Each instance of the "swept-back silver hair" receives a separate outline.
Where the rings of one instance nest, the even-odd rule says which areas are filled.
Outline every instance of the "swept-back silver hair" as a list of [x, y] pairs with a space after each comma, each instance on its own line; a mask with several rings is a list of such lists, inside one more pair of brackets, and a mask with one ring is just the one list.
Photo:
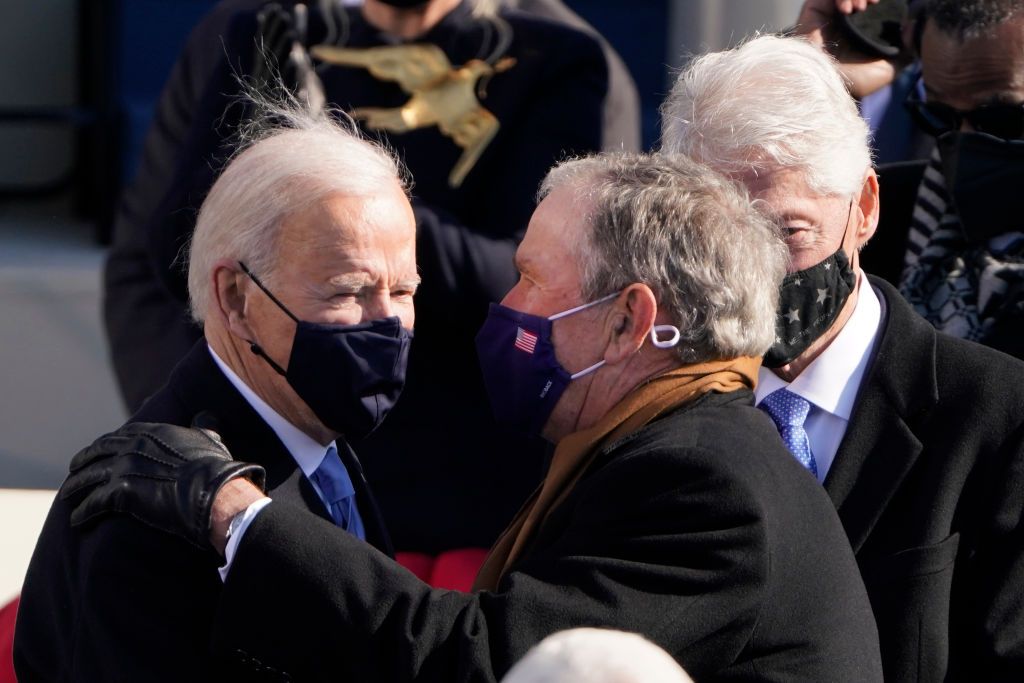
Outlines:
[[202, 324], [210, 299], [210, 274], [214, 263], [221, 258], [241, 260], [271, 286], [274, 280], [279, 228], [286, 217], [315, 204], [330, 194], [338, 193], [349, 196], [365, 196], [390, 183], [397, 183], [406, 192], [408, 187], [403, 169], [392, 153], [380, 146], [362, 138], [351, 121], [336, 112], [314, 113], [296, 100], [275, 102], [251, 93], [259, 113], [241, 134], [239, 150], [220, 175], [201, 206], [189, 251], [188, 283], [192, 317]]
[[506, 674], [500, 683], [577, 683], [584, 681], [591, 683], [692, 683], [692, 679], [666, 651], [637, 634], [607, 629], [575, 628], [554, 633], [530, 649], [524, 657]]
[[593, 300], [638, 282], [648, 285], [682, 334], [677, 350], [685, 363], [764, 354], [774, 341], [778, 293], [789, 256], [774, 224], [757, 211], [740, 185], [683, 155], [629, 154], [600, 154], [567, 161], [551, 170], [541, 185], [541, 197], [565, 185], [574, 191], [590, 229], [577, 254], [582, 274], [581, 291], [584, 300]]
[[860, 116], [834, 60], [820, 49], [800, 37], [759, 36], [731, 50], [710, 53], [695, 59], [682, 71], [662, 109], [662, 152], [689, 155], [732, 177], [753, 172], [761, 174], [778, 170], [800, 170], [811, 190], [824, 195], [852, 196], [861, 189], [864, 176], [871, 164], [868, 126]]

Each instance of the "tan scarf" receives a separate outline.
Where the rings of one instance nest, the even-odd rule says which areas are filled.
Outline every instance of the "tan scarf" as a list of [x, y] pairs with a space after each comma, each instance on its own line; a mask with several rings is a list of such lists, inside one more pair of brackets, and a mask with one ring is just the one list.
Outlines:
[[635, 389], [616, 405], [594, 426], [566, 436], [558, 443], [545, 479], [522, 507], [491, 549], [476, 578], [473, 590], [495, 590], [502, 576], [521, 555], [554, 509], [566, 498], [603, 446], [614, 442], [636, 431], [659, 416], [712, 391], [723, 393], [756, 386], [757, 374], [761, 358], [741, 357], [735, 359], [683, 366], [655, 377]]

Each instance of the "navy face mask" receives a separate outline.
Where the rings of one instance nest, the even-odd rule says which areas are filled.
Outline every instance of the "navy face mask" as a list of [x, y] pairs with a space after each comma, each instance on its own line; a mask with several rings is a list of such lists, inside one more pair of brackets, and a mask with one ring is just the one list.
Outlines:
[[[546, 318], [518, 311], [499, 304], [490, 304], [489, 314], [476, 338], [476, 345], [486, 390], [497, 422], [513, 430], [530, 435], [540, 435], [556, 404], [571, 381], [592, 373], [605, 364], [604, 359], [572, 375], [556, 359], [552, 336], [552, 322], [618, 297], [618, 292], [600, 299], [568, 310]], [[651, 341], [660, 348], [669, 348], [677, 344], [680, 336], [678, 329], [670, 325], [660, 325], [651, 330]], [[671, 331], [675, 335], [666, 340], [658, 340], [657, 332]]]
[[270, 299], [297, 324], [287, 371], [270, 358], [257, 343], [250, 342], [250, 348], [283, 377], [326, 427], [355, 441], [364, 438], [380, 424], [396, 402], [404, 386], [412, 332], [403, 327], [397, 316], [351, 325], [318, 324], [299, 320], [274, 296], [244, 264], [240, 263], [241, 268]]

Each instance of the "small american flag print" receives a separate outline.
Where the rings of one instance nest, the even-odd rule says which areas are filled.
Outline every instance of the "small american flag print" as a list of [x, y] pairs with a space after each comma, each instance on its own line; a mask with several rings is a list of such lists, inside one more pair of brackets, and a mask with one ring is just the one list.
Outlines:
[[537, 340], [537, 335], [519, 327], [517, 330], [514, 346], [519, 349], [530, 354], [534, 353]]

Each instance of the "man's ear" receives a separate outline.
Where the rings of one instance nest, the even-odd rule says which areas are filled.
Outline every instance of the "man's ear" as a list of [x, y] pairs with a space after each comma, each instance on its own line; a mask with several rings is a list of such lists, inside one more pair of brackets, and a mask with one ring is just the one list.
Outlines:
[[216, 317], [223, 327], [230, 331], [234, 336], [247, 340], [253, 340], [252, 332], [248, 324], [247, 309], [247, 296], [250, 291], [249, 280], [236, 261], [229, 259], [218, 259], [211, 270], [211, 295], [212, 299], [208, 314]]
[[625, 288], [614, 303], [610, 321], [609, 343], [604, 358], [607, 363], [612, 365], [623, 360], [639, 351], [653, 326], [657, 313], [657, 301], [653, 292], [647, 285], [635, 283]]
[[860, 219], [855, 223], [856, 249], [862, 248], [875, 233], [878, 224], [880, 203], [879, 194], [879, 185], [877, 175], [873, 169], [869, 169], [865, 177], [860, 194], [856, 200], [860, 213]]

